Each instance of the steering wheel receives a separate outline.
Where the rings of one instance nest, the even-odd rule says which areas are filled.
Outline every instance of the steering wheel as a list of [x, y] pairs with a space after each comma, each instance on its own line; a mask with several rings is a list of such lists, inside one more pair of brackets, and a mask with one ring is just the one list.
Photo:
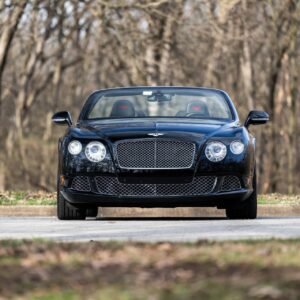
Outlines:
[[203, 114], [199, 113], [188, 113], [187, 112], [186, 117], [193, 117], [197, 118], [198, 117], [202, 118], [205, 117]]

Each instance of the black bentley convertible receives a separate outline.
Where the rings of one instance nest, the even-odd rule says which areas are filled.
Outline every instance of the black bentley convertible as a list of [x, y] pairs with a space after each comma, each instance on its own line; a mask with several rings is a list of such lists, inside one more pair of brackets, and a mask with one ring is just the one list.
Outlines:
[[57, 213], [59, 219], [84, 219], [88, 216], [96, 216], [98, 207], [193, 207], [208, 206], [226, 209], [227, 218], [255, 219], [257, 214], [257, 201], [255, 159], [255, 139], [248, 131], [250, 125], [265, 124], [269, 118], [267, 112], [251, 111], [244, 124], [240, 123], [237, 112], [228, 94], [221, 90], [204, 88], [168, 87], [129, 87], [125, 88], [106, 89], [97, 91], [89, 96], [80, 113], [78, 120], [74, 125], [68, 112], [57, 112], [52, 118], [55, 123], [69, 125], [65, 135], [59, 139], [59, 155], [57, 189]]

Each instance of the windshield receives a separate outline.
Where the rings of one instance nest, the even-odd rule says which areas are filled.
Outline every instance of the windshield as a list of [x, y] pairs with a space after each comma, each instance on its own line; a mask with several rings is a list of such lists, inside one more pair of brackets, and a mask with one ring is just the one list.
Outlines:
[[156, 118], [160, 117], [167, 118], [171, 117], [182, 118], [214, 119], [228, 121], [233, 119], [231, 110], [229, 105], [222, 93], [212, 90], [198, 89], [170, 88], [166, 89], [140, 88], [135, 89], [120, 89], [96, 92], [91, 97], [90, 104], [85, 115], [85, 119], [93, 120], [94, 119], [121, 118]]

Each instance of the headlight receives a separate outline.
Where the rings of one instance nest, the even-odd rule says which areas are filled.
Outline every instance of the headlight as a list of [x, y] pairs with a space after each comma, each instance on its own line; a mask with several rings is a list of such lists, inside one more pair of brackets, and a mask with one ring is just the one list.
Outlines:
[[227, 153], [227, 149], [225, 145], [223, 143], [219, 142], [211, 142], [206, 146], [205, 153], [206, 157], [211, 161], [214, 162], [218, 162], [224, 159]]
[[69, 153], [73, 155], [77, 155], [81, 152], [82, 148], [82, 144], [78, 141], [76, 140], [74, 140], [69, 143], [68, 148]]
[[96, 141], [93, 141], [88, 144], [85, 149], [85, 154], [88, 159], [93, 162], [99, 162], [103, 160], [105, 158], [106, 154], [106, 150], [105, 146], [101, 143]]
[[239, 141], [233, 141], [230, 145], [230, 149], [232, 153], [237, 155], [242, 153], [243, 152], [245, 147], [243, 143]]

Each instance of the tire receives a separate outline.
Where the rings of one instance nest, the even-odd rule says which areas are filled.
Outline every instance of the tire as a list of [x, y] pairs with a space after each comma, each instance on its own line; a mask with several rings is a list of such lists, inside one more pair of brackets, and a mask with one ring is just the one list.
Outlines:
[[79, 209], [75, 207], [68, 203], [67, 202], [62, 195], [58, 191], [57, 198], [57, 216], [59, 220], [84, 220], [86, 217], [86, 210], [84, 209]]
[[254, 171], [253, 182], [253, 191], [249, 198], [242, 202], [239, 206], [226, 209], [226, 214], [227, 218], [232, 219], [256, 219], [257, 217], [257, 192], [256, 175], [256, 171]]
[[93, 207], [95, 208], [88, 208], [86, 211], [86, 216], [89, 217], [97, 217], [98, 213], [98, 207]]

